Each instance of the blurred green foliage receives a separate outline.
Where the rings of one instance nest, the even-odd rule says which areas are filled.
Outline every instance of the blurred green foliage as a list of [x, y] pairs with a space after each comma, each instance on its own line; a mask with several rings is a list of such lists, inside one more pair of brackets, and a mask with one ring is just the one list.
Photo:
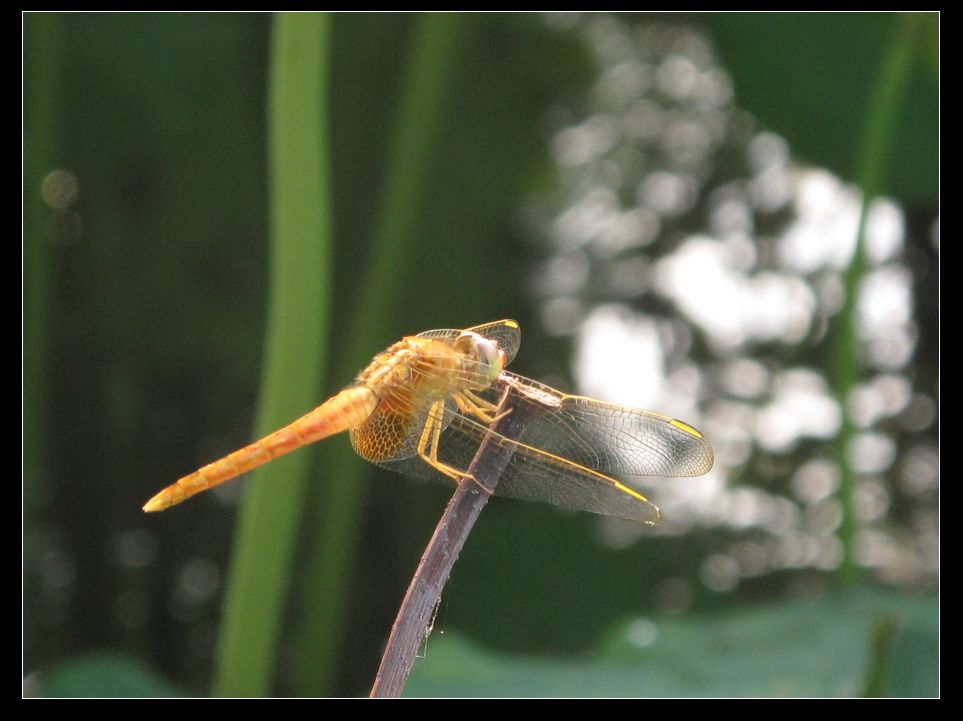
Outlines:
[[[137, 681], [139, 660], [188, 694], [209, 694], [239, 484], [200, 497], [181, 508], [145, 519], [139, 507], [158, 488], [250, 439], [263, 359], [269, 290], [267, 104], [270, 16], [255, 14], [27, 14], [25, 21], [25, 468], [24, 667], [40, 674], [46, 695], [172, 695], [170, 682]], [[553, 183], [547, 151], [551, 131], [569, 119], [561, 108], [590, 82], [592, 66], [576, 36], [529, 15], [465, 15], [437, 50], [446, 60], [425, 107], [410, 109], [411, 74], [425, 43], [424, 15], [339, 14], [331, 17], [326, 147], [331, 181], [333, 297], [327, 320], [310, 312], [302, 321], [326, 329], [325, 373], [318, 397], [304, 398], [304, 412], [347, 383], [368, 357], [406, 333], [515, 316], [526, 332], [517, 368], [528, 375], [567, 372], [560, 344], [540, 336], [525, 286], [535, 250], [523, 243], [517, 217], [526, 196]], [[339, 437], [312, 451], [309, 496], [290, 523], [299, 536], [276, 658], [262, 659], [274, 694], [365, 694], [409, 575], [445, 501], [446, 489], [422, 486], [363, 465]], [[584, 653], [618, 619], [651, 612], [666, 577], [692, 578], [714, 536], [648, 540], [614, 552], [597, 543], [593, 519], [522, 504], [492, 503], [455, 569], [439, 618], [503, 655]], [[779, 33], [759, 30], [767, 16], [693, 17], [716, 33], [740, 100], [809, 158], [846, 174], [853, 170], [849, 150], [862, 125], [867, 78], [836, 71], [855, 52], [870, 66], [894, 16], [868, 17], [854, 35], [850, 15], [831, 33], [823, 16], [797, 21], [783, 15]], [[706, 652], [694, 640], [703, 626], [722, 623], [693, 613], [671, 667], [645, 687], [623, 685], [577, 660], [563, 662], [566, 694], [736, 695], [743, 687], [692, 684], [682, 660], [700, 651], [707, 664], [731, 662]], [[923, 71], [918, 118], [908, 118], [893, 165], [907, 171], [893, 191], [906, 201], [934, 201], [933, 70]], [[456, 645], [450, 662], [514, 667], [525, 684], [499, 687], [505, 695], [555, 693], [557, 666], [498, 658]], [[42, 205], [36, 189], [52, 168], [68, 169], [81, 184], [77, 202], [61, 210]], [[882, 678], [904, 654], [920, 669], [934, 656], [931, 624], [893, 638], [892, 665], [880, 664]], [[699, 589], [693, 601], [699, 610], [730, 607], [755, 596], [776, 597], [789, 583], [776, 577], [728, 596]], [[798, 679], [792, 685], [746, 688], [744, 693], [861, 693], [859, 671], [834, 690]], [[774, 655], [784, 644], [778, 630], [795, 606], [760, 618], [769, 632], [752, 637]], [[807, 605], [806, 617], [832, 639], [839, 601]], [[899, 674], [879, 688], [908, 695], [931, 688], [929, 671], [916, 681]], [[846, 653], [863, 659], [868, 637], [854, 631]], [[417, 686], [410, 693], [457, 694], [459, 687]], [[84, 657], [100, 648], [116, 649], [122, 656]], [[348, 486], [347, 495], [331, 496], [333, 478]], [[733, 617], [754, 629], [755, 610]], [[393, 257], [379, 241], [395, 232]], [[826, 579], [805, 577], [801, 584], [820, 588]]]
[[[934, 600], [865, 590], [769, 607], [751, 608], [690, 618], [657, 617], [636, 619], [613, 626], [595, 651], [567, 661], [489, 652], [461, 635], [438, 629], [425, 645], [405, 693], [406, 697], [463, 696], [486, 697], [672, 697], [857, 696], [866, 691], [867, 677], [874, 669], [882, 670], [879, 679], [871, 679], [875, 696], [928, 697], [938, 696], [938, 633]], [[181, 692], [144, 668], [139, 660], [108, 653], [93, 653], [62, 664], [51, 671], [36, 691], [45, 696], [176, 696]], [[889, 627], [895, 642], [882, 659], [876, 656], [874, 638], [880, 625]]]
[[614, 629], [605, 643], [592, 654], [567, 661], [491, 653], [457, 635], [434, 634], [427, 643], [424, 658], [417, 660], [405, 696], [550, 697], [845, 697], [864, 695], [867, 671], [873, 662], [873, 625], [885, 617], [905, 640], [906, 651], [892, 652], [883, 662], [888, 668], [879, 695], [930, 697], [938, 696], [936, 603], [932, 600], [864, 590], [853, 594], [834, 594], [818, 599], [683, 618], [648, 618], [631, 620]]
[[142, 660], [121, 654], [106, 652], [93, 652], [80, 655], [52, 668], [35, 690], [35, 694], [50, 698], [158, 698], [183, 696], [184, 692], [157, 675], [144, 665]]

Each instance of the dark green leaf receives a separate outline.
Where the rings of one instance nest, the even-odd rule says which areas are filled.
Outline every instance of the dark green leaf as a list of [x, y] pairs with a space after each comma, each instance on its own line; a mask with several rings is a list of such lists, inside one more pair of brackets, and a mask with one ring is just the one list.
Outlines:
[[939, 48], [935, 14], [836, 13], [722, 13], [703, 16], [721, 55], [722, 62], [733, 78], [737, 103], [790, 142], [794, 156], [829, 169], [844, 178], [855, 180], [855, 153], [865, 128], [866, 108], [881, 69], [881, 61], [889, 43], [911, 43], [914, 59], [909, 86], [901, 103], [897, 122], [899, 142], [892, 150], [891, 168], [882, 190], [908, 204], [936, 201], [939, 153], [938, 69], [932, 58]]
[[46, 697], [102, 697], [106, 698], [135, 697], [175, 697], [185, 695], [133, 657], [109, 652], [99, 652], [73, 658], [58, 665], [48, 673], [41, 676], [38, 695]]
[[935, 599], [908, 597], [864, 588], [856, 593], [842, 593], [816, 599], [700, 616], [631, 619], [615, 630], [597, 654], [588, 658], [566, 659], [500, 655], [483, 649], [465, 639], [436, 633], [428, 640], [424, 659], [416, 663], [407, 690], [407, 696], [527, 696], [714, 697], [841, 697], [861, 695], [872, 648], [871, 640], [874, 624], [880, 618], [896, 619], [906, 630], [892, 658], [892, 680], [882, 695], [936, 696], [938, 691], [937, 609]]

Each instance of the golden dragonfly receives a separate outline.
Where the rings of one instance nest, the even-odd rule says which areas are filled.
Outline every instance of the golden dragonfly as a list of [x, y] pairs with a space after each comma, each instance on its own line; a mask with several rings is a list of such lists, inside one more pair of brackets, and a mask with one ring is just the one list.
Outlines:
[[[153, 496], [142, 508], [149, 513], [162, 510], [302, 446], [347, 430], [356, 453], [369, 461], [405, 473], [457, 482], [463, 479], [483, 439], [510, 446], [511, 458], [495, 487], [494, 495], [531, 500], [652, 524], [661, 520], [658, 508], [637, 490], [607, 475], [676, 477], [703, 475], [713, 466], [713, 450], [701, 433], [688, 424], [660, 414], [565, 393], [505, 370], [520, 347], [520, 327], [514, 320], [502, 320], [466, 329], [432, 330], [404, 338], [375, 357], [352, 384], [309, 413], [281, 429], [186, 476]], [[493, 429], [494, 422], [520, 404], [535, 404], [531, 418], [517, 439], [502, 436]], [[499, 404], [510, 390], [511, 396], [507, 409]]]

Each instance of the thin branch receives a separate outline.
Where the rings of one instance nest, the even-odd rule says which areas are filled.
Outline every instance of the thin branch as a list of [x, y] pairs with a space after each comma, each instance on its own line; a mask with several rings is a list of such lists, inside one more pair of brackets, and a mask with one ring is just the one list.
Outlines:
[[534, 413], [534, 404], [512, 405], [510, 401], [512, 389], [508, 388], [499, 407], [512, 410], [496, 422], [485, 436], [468, 470], [469, 476], [460, 482], [423, 554], [394, 623], [370, 696], [374, 698], [395, 698], [401, 695], [435, 609], [454, 564], [483, 507], [494, 490], [514, 451], [513, 444], [499, 442], [498, 438], [518, 439]]

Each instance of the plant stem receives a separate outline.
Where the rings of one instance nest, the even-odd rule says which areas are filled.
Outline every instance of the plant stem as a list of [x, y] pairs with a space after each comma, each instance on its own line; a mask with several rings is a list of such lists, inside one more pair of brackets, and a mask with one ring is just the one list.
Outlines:
[[[271, 56], [268, 120], [271, 230], [271, 279], [264, 365], [256, 427], [259, 438], [305, 412], [319, 391], [328, 334], [330, 283], [330, 224], [326, 115], [328, 16], [324, 14], [278, 14], [274, 22]], [[216, 696], [261, 696], [270, 693], [281, 623], [311, 454], [302, 450], [253, 473], [239, 519], [225, 602], [213, 689]]]
[[511, 412], [496, 422], [483, 440], [468, 470], [468, 476], [459, 483], [424, 552], [396, 617], [370, 696], [374, 698], [395, 698], [401, 695], [413, 665], [415, 658], [452, 569], [479, 515], [493, 492], [513, 453], [514, 447], [511, 443], [499, 442], [500, 438], [517, 439], [531, 419], [533, 404], [514, 407], [504, 399], [500, 408], [511, 407]]
[[856, 553], [857, 523], [854, 500], [856, 478], [848, 456], [855, 428], [847, 410], [848, 398], [858, 378], [859, 362], [857, 320], [859, 287], [865, 270], [864, 237], [869, 204], [882, 187], [886, 174], [900, 102], [904, 94], [911, 65], [914, 29], [920, 20], [912, 14], [899, 17], [893, 39], [886, 48], [877, 82], [867, 109], [866, 123], [857, 157], [855, 178], [864, 196], [857, 229], [857, 238], [852, 259], [845, 273], [845, 301], [836, 321], [832, 347], [832, 383], [837, 400], [842, 410], [842, 426], [835, 442], [835, 454], [841, 473], [840, 497], [843, 513], [839, 536], [845, 553], [839, 575], [845, 583], [855, 583], [859, 574]]
[[[403, 318], [399, 300], [415, 274], [419, 231], [418, 218], [427, 201], [426, 190], [448, 106], [446, 102], [464, 18], [452, 13], [428, 13], [416, 16], [408, 64], [385, 172], [386, 178], [365, 273], [351, 302], [350, 330], [334, 373], [341, 384], [354, 375], [370, 358], [371, 349], [395, 339], [393, 330]], [[310, 527], [317, 530], [309, 551], [304, 587], [306, 613], [298, 633], [299, 674], [295, 686], [299, 695], [321, 696], [333, 693], [345, 629], [350, 589], [350, 568], [357, 544], [368, 469], [344, 443], [324, 449], [326, 477], [323, 499], [309, 516]]]
[[[50, 373], [52, 308], [57, 284], [49, 228], [54, 212], [45, 206], [41, 193], [44, 176], [56, 167], [61, 144], [61, 115], [63, 48], [62, 17], [53, 13], [29, 13], [24, 18], [24, 106], [24, 142], [23, 169], [24, 214], [23, 255], [23, 447], [23, 532], [24, 600], [29, 606], [40, 591], [35, 585], [40, 567], [37, 530], [44, 511], [44, 477], [49, 471], [48, 432], [51, 379]], [[57, 630], [37, 621], [36, 614], [24, 614], [24, 646], [49, 652], [56, 644], [41, 641], [42, 634], [55, 634]], [[48, 658], [32, 658], [33, 665], [42, 665]]]

